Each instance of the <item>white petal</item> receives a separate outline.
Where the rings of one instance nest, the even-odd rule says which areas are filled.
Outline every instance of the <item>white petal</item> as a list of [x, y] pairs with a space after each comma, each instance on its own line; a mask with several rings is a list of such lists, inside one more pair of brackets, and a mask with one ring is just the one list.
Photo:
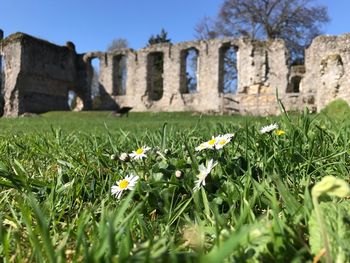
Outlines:
[[120, 191], [115, 195], [117, 199], [120, 199], [123, 191]]
[[115, 185], [114, 184], [111, 188], [111, 192], [113, 196], [115, 194], [119, 191], [119, 187]]
[[200, 164], [198, 168], [201, 175], [202, 174], [206, 174], [207, 168], [202, 164]]

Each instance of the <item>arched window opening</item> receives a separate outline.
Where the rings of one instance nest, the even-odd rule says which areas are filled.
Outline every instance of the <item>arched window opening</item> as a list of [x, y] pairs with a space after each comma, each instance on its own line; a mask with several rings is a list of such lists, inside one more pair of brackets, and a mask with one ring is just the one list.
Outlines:
[[83, 98], [80, 96], [83, 94], [79, 94], [75, 91], [74, 87], [73, 89], [68, 89], [68, 106], [70, 110], [78, 111], [82, 111], [83, 110], [85, 106]]
[[75, 109], [77, 100], [77, 95], [75, 91], [71, 90], [69, 90], [68, 93], [68, 105], [70, 109], [71, 110]]
[[93, 58], [91, 61], [92, 68], [93, 72], [92, 71], [91, 89], [91, 95], [92, 99], [99, 96], [100, 94], [99, 84], [100, 66], [100, 62], [99, 58]]
[[287, 90], [286, 92], [289, 93], [299, 93], [300, 91], [300, 85], [302, 78], [301, 76], [293, 76], [290, 81], [288, 85]]
[[149, 100], [153, 101], [157, 101], [161, 99], [163, 95], [163, 84], [164, 86], [163, 80], [164, 60], [164, 56], [162, 52], [153, 52], [149, 54], [148, 53], [147, 62], [147, 88], [148, 96]]
[[183, 93], [194, 93], [198, 92], [198, 62], [199, 52], [198, 50], [194, 48], [190, 48], [185, 50], [181, 52], [181, 75], [180, 92]]
[[231, 93], [235, 94], [237, 91], [238, 81], [237, 58], [238, 47], [230, 44], [225, 44], [220, 48], [219, 53], [219, 92], [224, 93]]
[[113, 90], [112, 95], [126, 95], [126, 90], [127, 70], [127, 66], [126, 68], [127, 61], [127, 57], [124, 55], [119, 55], [113, 58]]
[[97, 57], [91, 59], [91, 67], [92, 71], [91, 74], [91, 91], [92, 107], [93, 109], [97, 109], [100, 107], [101, 103], [100, 85], [99, 81], [100, 71], [100, 59]]

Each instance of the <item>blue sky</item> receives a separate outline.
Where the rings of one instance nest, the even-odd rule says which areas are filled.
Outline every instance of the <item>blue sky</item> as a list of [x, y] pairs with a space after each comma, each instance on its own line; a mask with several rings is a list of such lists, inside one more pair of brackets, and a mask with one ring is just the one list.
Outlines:
[[[66, 41], [73, 41], [79, 53], [96, 50], [104, 51], [114, 38], [126, 38], [132, 48], [137, 49], [144, 47], [150, 35], [159, 33], [162, 27], [166, 30], [173, 42], [194, 40], [194, 27], [203, 16], [215, 16], [222, 0], [89, 0], [0, 0], [0, 27], [6, 35], [20, 31], [45, 39], [57, 44], [64, 45]], [[350, 0], [321, 0], [317, 2], [328, 6], [329, 14], [332, 20], [324, 29], [325, 34], [338, 34], [350, 32]]]

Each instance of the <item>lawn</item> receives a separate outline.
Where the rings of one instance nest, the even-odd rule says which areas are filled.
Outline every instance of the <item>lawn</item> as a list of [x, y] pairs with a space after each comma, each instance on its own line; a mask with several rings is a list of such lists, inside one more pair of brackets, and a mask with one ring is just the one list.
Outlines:
[[[309, 114], [306, 110], [303, 114], [291, 116], [283, 114], [279, 117], [212, 116], [187, 113], [130, 113], [129, 117], [117, 118], [106, 112], [51, 112], [38, 117], [0, 120], [0, 190], [0, 257], [6, 262], [301, 262], [350, 262], [350, 203], [349, 198], [350, 126], [345, 117], [338, 118], [324, 114]], [[276, 123], [279, 127], [269, 126], [261, 132], [261, 127]]]
[[147, 113], [131, 112], [128, 117], [114, 117], [111, 111], [88, 111], [84, 112], [50, 112], [32, 117], [8, 118], [0, 119], [0, 134], [21, 134], [50, 132], [54, 129], [61, 129], [68, 132], [105, 133], [107, 130], [113, 132], [121, 129], [124, 131], [143, 134], [146, 130], [151, 131], [160, 130], [165, 122], [169, 128], [176, 130], [198, 128], [205, 130], [211, 130], [215, 127], [216, 128], [224, 123], [243, 123], [256, 120], [259, 118], [249, 117], [243, 117], [236, 115], [202, 115], [197, 113], [183, 112], [161, 113]]

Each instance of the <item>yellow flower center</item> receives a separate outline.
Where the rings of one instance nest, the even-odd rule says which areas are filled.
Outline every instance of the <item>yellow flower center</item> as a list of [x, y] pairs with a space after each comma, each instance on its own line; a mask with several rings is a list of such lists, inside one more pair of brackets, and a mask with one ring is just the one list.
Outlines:
[[210, 139], [212, 140], [208, 141], [209, 146], [210, 145], [214, 145], [216, 140], [214, 139]]
[[140, 148], [136, 150], [136, 154], [139, 155], [143, 153], [145, 151], [141, 148]]
[[221, 141], [220, 139], [219, 144], [222, 145], [226, 144], [227, 141], [224, 139], [222, 140]]
[[124, 179], [125, 180], [120, 181], [119, 184], [120, 189], [122, 189], [122, 190], [126, 188], [128, 188], [126, 187], [130, 184], [129, 183], [128, 181]]

